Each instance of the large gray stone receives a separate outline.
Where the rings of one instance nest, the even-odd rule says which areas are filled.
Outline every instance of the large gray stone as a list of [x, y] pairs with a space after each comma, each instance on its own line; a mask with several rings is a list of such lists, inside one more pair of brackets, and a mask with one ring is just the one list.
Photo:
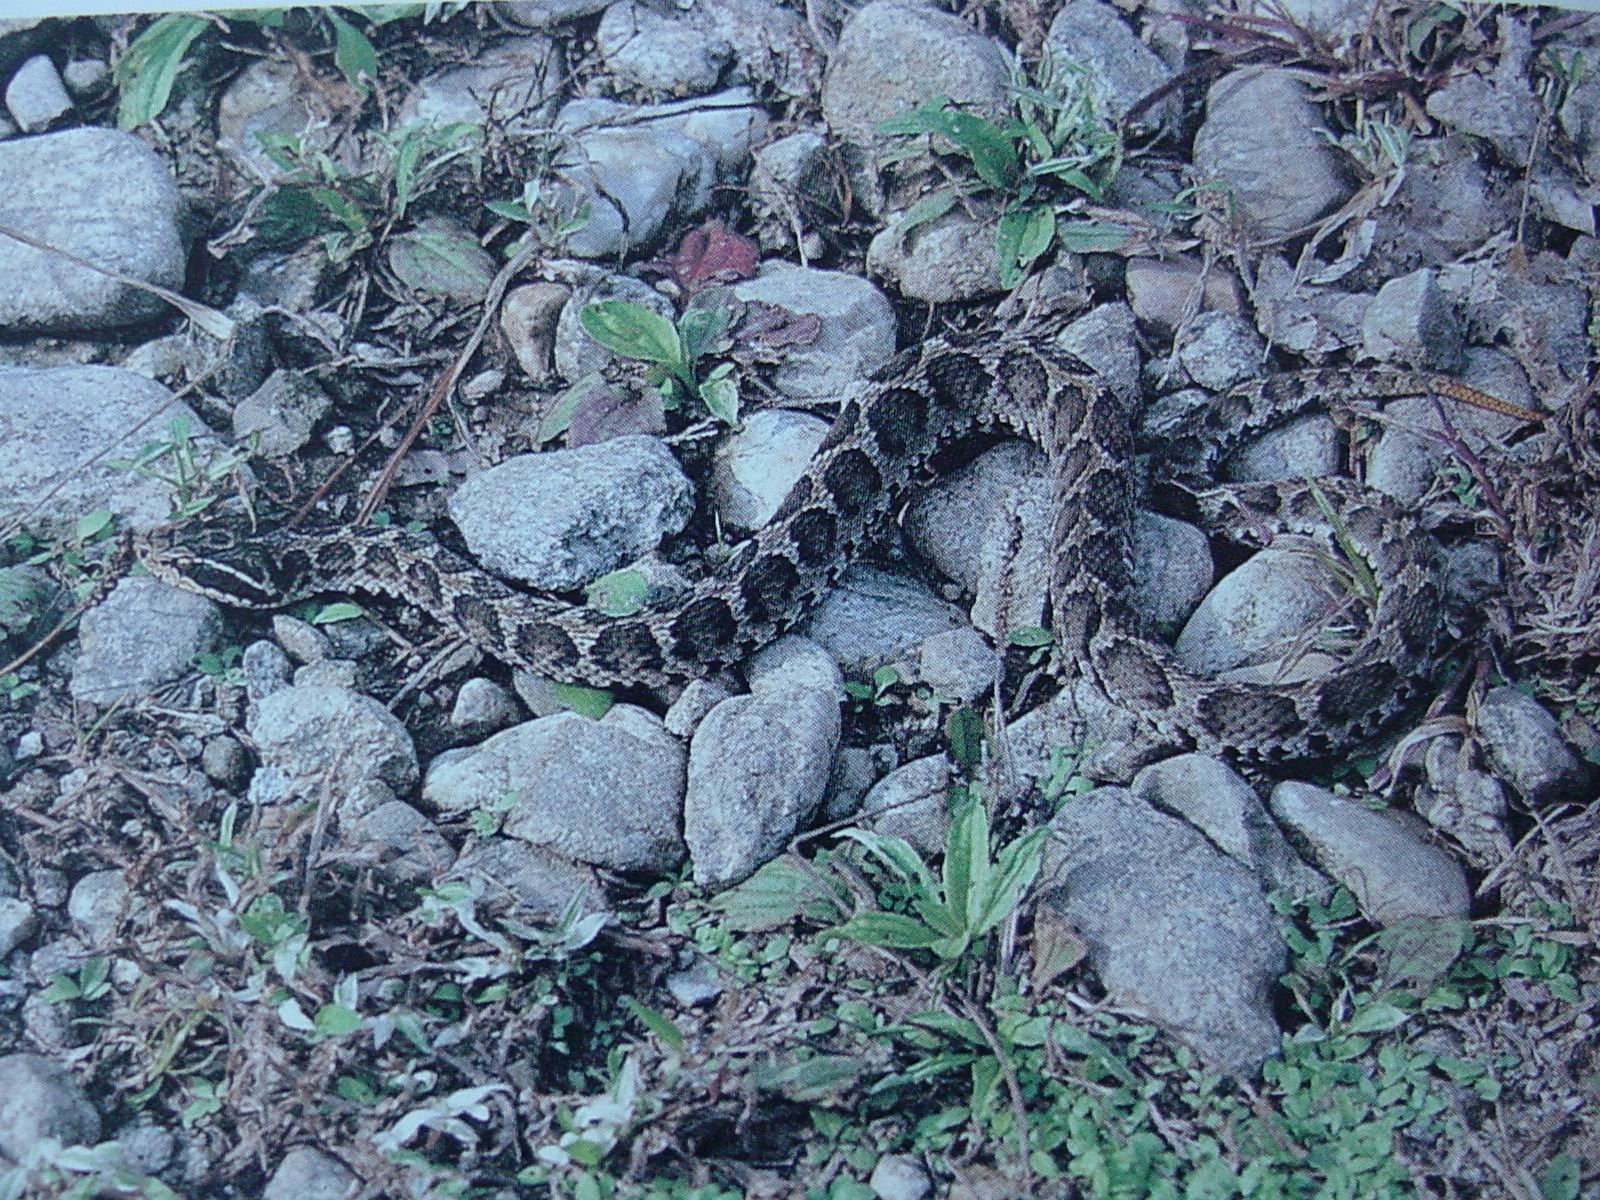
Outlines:
[[125, 577], [102, 603], [84, 615], [79, 628], [79, 652], [73, 664], [70, 691], [76, 699], [104, 705], [144, 696], [162, 684], [181, 678], [193, 669], [195, 656], [214, 649], [222, 637], [222, 616], [217, 604], [208, 599], [147, 576]]

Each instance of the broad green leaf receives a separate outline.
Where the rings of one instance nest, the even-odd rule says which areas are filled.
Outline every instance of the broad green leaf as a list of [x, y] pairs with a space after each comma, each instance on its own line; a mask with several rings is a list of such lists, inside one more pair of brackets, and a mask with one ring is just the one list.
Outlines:
[[982, 718], [972, 708], [963, 706], [952, 711], [945, 721], [945, 734], [949, 743], [951, 755], [959, 766], [969, 771], [979, 764], [986, 732]]
[[830, 1099], [851, 1091], [868, 1065], [864, 1059], [851, 1055], [820, 1055], [797, 1062], [775, 1066], [756, 1067], [749, 1077], [760, 1090], [777, 1093], [792, 1101], [801, 1103]]
[[829, 935], [887, 948], [910, 949], [925, 949], [942, 940], [941, 935], [921, 922], [905, 915], [885, 912], [870, 912], [857, 915], [842, 925], [826, 931]]
[[1378, 1001], [1361, 1008], [1343, 1028], [1344, 1032], [1354, 1034], [1380, 1033], [1396, 1028], [1410, 1018], [1412, 1014], [1396, 1005], [1385, 1001]]
[[1041, 866], [1044, 845], [1049, 833], [1048, 828], [1040, 828], [1010, 843], [999, 853], [991, 873], [986, 878], [982, 894], [974, 897], [969, 923], [974, 937], [980, 936], [997, 926], [1012, 912], [1024, 892], [1036, 877]]
[[363, 610], [359, 605], [349, 602], [336, 602], [321, 606], [310, 618], [310, 623], [314, 625], [329, 624], [356, 619], [363, 615]]
[[699, 388], [701, 398], [709, 412], [717, 419], [730, 426], [737, 426], [739, 422], [739, 390], [737, 378], [732, 374], [732, 364], [724, 364], [711, 373]]
[[600, 383], [599, 373], [591, 373], [570, 386], [558, 397], [556, 402], [542, 417], [535, 438], [542, 445], [566, 433], [577, 410], [593, 387]]
[[497, 216], [522, 223], [529, 223], [533, 220], [533, 216], [527, 207], [519, 202], [494, 200], [485, 202], [485, 207]]
[[907, 1018], [907, 1022], [940, 1033], [953, 1040], [964, 1042], [977, 1049], [986, 1049], [988, 1045], [976, 1023], [969, 1019], [956, 1016], [951, 1013], [936, 1009], [930, 1009], [915, 1014]]
[[1053, 636], [1050, 631], [1038, 626], [1024, 626], [1011, 631], [1008, 636], [1009, 644], [1024, 648], [1036, 648], [1053, 644]]
[[970, 931], [974, 926], [975, 907], [970, 901], [984, 894], [988, 864], [988, 823], [986, 810], [980, 800], [974, 798], [969, 800], [950, 822], [944, 859], [941, 869], [945, 903], [958, 920], [962, 929]]
[[719, 305], [691, 309], [683, 314], [678, 323], [678, 336], [681, 344], [683, 359], [691, 365], [709, 351], [717, 338], [721, 336], [729, 324], [730, 314], [728, 309]]
[[209, 22], [197, 16], [170, 14], [155, 21], [133, 42], [115, 67], [113, 75], [119, 89], [118, 126], [124, 130], [132, 130], [158, 117], [170, 100], [172, 89], [190, 46], [209, 26]]
[[1064, 249], [1076, 253], [1113, 252], [1121, 248], [1129, 238], [1130, 232], [1126, 227], [1093, 221], [1078, 221], [1059, 224], [1056, 231]]
[[846, 893], [842, 885], [786, 856], [768, 862], [746, 881], [717, 895], [711, 902], [711, 907], [723, 913], [725, 926], [736, 932], [764, 931], [781, 927], [802, 916], [822, 921], [836, 920], [845, 913]]
[[906, 210], [894, 227], [895, 236], [903, 241], [917, 228], [941, 217], [954, 206], [958, 198], [958, 192], [953, 188], [947, 188], [922, 197]]
[[326, 1037], [343, 1037], [361, 1029], [362, 1020], [358, 1013], [342, 1005], [336, 1004], [328, 1004], [319, 1008], [314, 1019], [315, 1031]]
[[1026, 270], [1050, 245], [1055, 235], [1054, 211], [1047, 205], [1038, 205], [1030, 208], [1010, 211], [1001, 216], [996, 233], [996, 250], [999, 260], [1001, 285], [1007, 288], [1015, 287], [1022, 279]]
[[363, 33], [330, 9], [326, 14], [335, 31], [335, 64], [349, 83], [364, 100], [370, 89], [369, 82], [378, 79], [379, 65], [376, 49]]
[[590, 583], [586, 590], [586, 605], [612, 617], [623, 617], [633, 615], [644, 607], [649, 597], [649, 582], [645, 575], [636, 569], [629, 568], [608, 573]]
[[992, 1105], [998, 1081], [1001, 1077], [1001, 1064], [995, 1057], [989, 1055], [976, 1058], [970, 1065], [971, 1087], [969, 1105], [974, 1118], [980, 1120]]
[[614, 702], [611, 691], [564, 683], [553, 683], [552, 690], [555, 700], [565, 708], [584, 716], [597, 720], [608, 712]]
[[630, 996], [625, 996], [621, 998], [625, 1007], [653, 1034], [665, 1045], [673, 1050], [681, 1052], [684, 1047], [684, 1037], [682, 1032], [673, 1021], [660, 1012]]
[[945, 133], [949, 127], [946, 110], [950, 102], [946, 96], [935, 96], [920, 106], [907, 112], [879, 123], [878, 128], [881, 132], [913, 136], [930, 133]]
[[413, 291], [471, 303], [481, 300], [492, 283], [495, 273], [494, 261], [469, 232], [447, 224], [431, 224], [396, 235], [388, 245], [388, 261], [397, 278]]
[[580, 323], [591, 338], [614, 353], [630, 358], [653, 362], [672, 367], [684, 366], [684, 358], [678, 332], [671, 322], [650, 309], [630, 301], [607, 300], [586, 305], [580, 312]]
[[98, 509], [79, 518], [75, 531], [75, 540], [81, 543], [89, 541], [111, 526], [115, 516], [110, 510]]
[[986, 119], [965, 112], [953, 111], [948, 114], [948, 125], [945, 134], [972, 162], [975, 170], [981, 180], [996, 190], [1008, 191], [1016, 184], [1020, 171], [1016, 151], [1010, 139], [997, 127]]
[[904, 881], [918, 883], [930, 894], [934, 891], [934, 878], [920, 856], [904, 839], [861, 829], [842, 830], [842, 836], [857, 842], [891, 869]]
[[914, 898], [914, 907], [924, 923], [944, 939], [964, 941], [968, 932], [964, 913], [942, 902], [936, 897], [928, 893], [921, 893]]

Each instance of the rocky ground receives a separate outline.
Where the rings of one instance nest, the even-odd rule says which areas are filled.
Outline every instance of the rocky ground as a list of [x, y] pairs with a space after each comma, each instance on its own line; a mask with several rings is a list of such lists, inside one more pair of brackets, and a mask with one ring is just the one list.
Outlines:
[[[1600, 274], [1600, 19], [1551, 10], [1388, 4], [1021, 3], [510, 0], [228, 16], [0, 21], [0, 335], [0, 1195], [573, 1197], [1506, 1197], [1575, 1200], [1600, 1188], [1595, 771], [1600, 758], [1600, 463], [1593, 353]], [[1093, 367], [1126, 405], [1151, 456], [1226, 390], [1281, 370], [1389, 365], [1464, 381], [1515, 406], [1504, 414], [1417, 396], [1350, 419], [1318, 410], [1254, 439], [1223, 465], [1231, 482], [1349, 474], [1419, 512], [1438, 545], [1450, 637], [1421, 710], [1360, 753], [1267, 778], [1197, 754], [1158, 758], [1048, 671], [1046, 468], [1027, 443], [991, 440], [954, 454], [799, 629], [731, 672], [664, 693], [579, 689], [494, 662], [406, 606], [330, 594], [259, 612], [226, 607], [146, 575], [124, 548], [158, 528], [254, 509], [265, 524], [372, 522], [425, 529], [514, 583], [621, 614], [672, 602], [772, 516], [851, 391], [929, 335], [982, 336], [1025, 319]], [[1361, 628], [1360, 566], [1281, 538], [1253, 555], [1152, 503], [1135, 524], [1135, 607], [1194, 671], [1249, 679], [1324, 668]]]

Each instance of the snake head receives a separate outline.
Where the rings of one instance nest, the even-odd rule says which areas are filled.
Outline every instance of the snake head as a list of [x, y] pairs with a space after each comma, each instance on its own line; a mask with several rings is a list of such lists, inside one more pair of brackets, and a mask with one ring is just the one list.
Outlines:
[[291, 589], [282, 555], [270, 539], [255, 534], [246, 519], [220, 516], [207, 520], [163, 527], [146, 535], [136, 546], [137, 556], [153, 577], [234, 607], [275, 608], [283, 606]]

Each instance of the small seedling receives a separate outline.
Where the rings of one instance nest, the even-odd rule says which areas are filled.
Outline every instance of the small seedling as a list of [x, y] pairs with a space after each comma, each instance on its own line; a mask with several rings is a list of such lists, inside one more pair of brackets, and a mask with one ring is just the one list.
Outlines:
[[694, 308], [680, 316], [676, 324], [643, 305], [628, 301], [610, 300], [588, 304], [579, 315], [584, 329], [596, 342], [619, 356], [651, 363], [651, 385], [659, 387], [668, 406], [698, 401], [716, 418], [732, 426], [739, 423], [739, 387], [730, 362], [719, 365], [703, 376], [698, 373], [698, 361], [713, 351], [728, 325], [729, 313], [721, 308]]

